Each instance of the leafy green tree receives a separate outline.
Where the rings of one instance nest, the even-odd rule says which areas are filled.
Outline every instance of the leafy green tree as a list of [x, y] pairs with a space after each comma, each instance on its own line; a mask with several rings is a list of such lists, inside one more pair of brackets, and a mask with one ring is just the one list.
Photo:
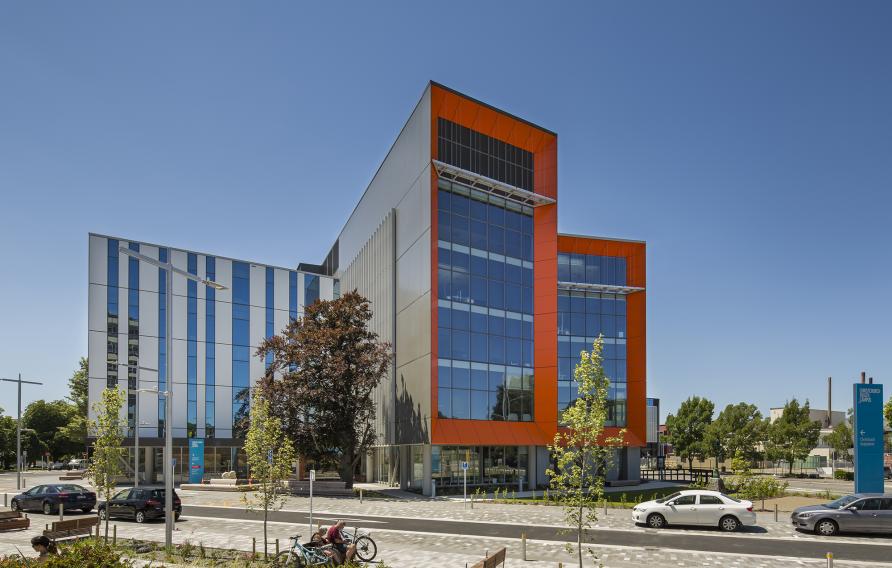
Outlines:
[[714, 409], [714, 403], [707, 399], [695, 396], [683, 401], [677, 413], [668, 415], [666, 420], [667, 438], [668, 442], [672, 444], [673, 450], [679, 457], [688, 461], [689, 469], [693, 470], [693, 461], [695, 457], [701, 460], [710, 453], [708, 429], [712, 421], [712, 416]]
[[[120, 412], [125, 400], [125, 392], [114, 388], [107, 388], [102, 391], [101, 398], [92, 405], [97, 420], [90, 422], [90, 428], [95, 437], [93, 448], [93, 455], [87, 473], [99, 496], [105, 499], [106, 503], [110, 501], [116, 486], [116, 478], [123, 474], [122, 463], [126, 452], [122, 446], [124, 429], [127, 423], [120, 419]], [[105, 514], [105, 539], [108, 540], [108, 514]]]
[[60, 428], [57, 436], [59, 445], [64, 446], [72, 454], [79, 454], [86, 450], [86, 439], [88, 427], [88, 358], [81, 357], [78, 367], [68, 381], [70, 393], [68, 399], [73, 407], [73, 411], [70, 415], [68, 423]]
[[318, 301], [307, 307], [303, 317], [291, 321], [282, 333], [264, 340], [257, 353], [260, 358], [272, 353], [273, 359], [263, 380], [264, 392], [275, 414], [281, 419], [286, 433], [292, 439], [299, 454], [322, 464], [337, 465], [340, 477], [351, 488], [355, 470], [376, 439], [374, 424], [377, 406], [372, 394], [390, 367], [391, 354], [390, 345], [379, 340], [377, 334], [368, 328], [372, 313], [369, 301], [354, 290], [333, 301]]
[[[41, 441], [35, 430], [23, 427], [21, 431], [21, 447], [23, 454], [23, 467], [27, 468], [32, 465], [46, 453], [50, 450], [45, 443]], [[13, 430], [13, 452], [15, 452], [15, 430]]]
[[[561, 496], [564, 507], [565, 522], [576, 532], [576, 550], [579, 568], [583, 566], [583, 543], [592, 524], [597, 521], [596, 507], [603, 494], [604, 474], [609, 467], [615, 448], [623, 444], [624, 429], [615, 437], [604, 437], [604, 425], [607, 418], [609, 381], [602, 367], [602, 337], [594, 342], [591, 352], [580, 352], [580, 362], [575, 366], [574, 379], [578, 386], [579, 397], [561, 413], [560, 420], [567, 428], [558, 431], [549, 449], [555, 461], [556, 467], [547, 469], [551, 489]], [[567, 544], [568, 553], [573, 553], [572, 544]]]
[[818, 443], [820, 432], [820, 423], [811, 419], [809, 401], [802, 405], [794, 398], [786, 403], [781, 416], [768, 426], [766, 445], [766, 449], [770, 459], [778, 459], [787, 461], [789, 465], [788, 474], [792, 474], [794, 460], [805, 460]]
[[892, 397], [886, 402], [884, 408], [884, 418], [887, 425], [892, 429]]
[[758, 443], [763, 439], [765, 426], [761, 413], [755, 405], [742, 402], [737, 404], [727, 405], [707, 428], [707, 437], [718, 462], [724, 461], [727, 456], [739, 456], [745, 459], [752, 460], [755, 456]]
[[64, 434], [63, 430], [70, 422], [76, 411], [74, 405], [61, 400], [49, 402], [38, 400], [28, 405], [22, 416], [23, 427], [33, 430], [40, 441], [43, 451], [50, 454], [51, 458], [78, 452], [81, 449]]
[[0, 407], [0, 469], [5, 469], [15, 464], [16, 448], [16, 422], [14, 418], [3, 415], [3, 409]]
[[825, 436], [825, 441], [832, 450], [834, 459], [842, 458], [849, 462], [849, 452], [853, 447], [853, 428], [846, 422], [842, 422], [833, 428], [832, 432]]
[[281, 490], [283, 481], [288, 479], [292, 471], [292, 464], [296, 458], [292, 443], [283, 430], [281, 419], [271, 412], [270, 406], [261, 389], [255, 388], [253, 392], [249, 426], [244, 447], [251, 476], [258, 488], [250, 498], [246, 492], [242, 496], [249, 509], [262, 508], [264, 515], [264, 557], [267, 558], [267, 523], [269, 509], [278, 510], [285, 503], [285, 494]]

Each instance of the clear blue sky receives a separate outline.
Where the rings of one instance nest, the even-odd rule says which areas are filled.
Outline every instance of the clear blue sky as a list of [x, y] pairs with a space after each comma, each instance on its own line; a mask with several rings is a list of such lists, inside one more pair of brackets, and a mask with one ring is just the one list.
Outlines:
[[[25, 399], [59, 397], [87, 344], [87, 232], [96, 231], [281, 265], [321, 261], [430, 78], [559, 132], [560, 230], [648, 241], [648, 390], [670, 410], [691, 393], [707, 396], [719, 405], [748, 400], [764, 410], [796, 396], [825, 407], [825, 377], [834, 375], [836, 407], [850, 404], [850, 381], [864, 368], [880, 382], [892, 376], [890, 319], [892, 143], [892, 5], [887, 2], [459, 2], [29, 2], [21, 0], [0, 5], [0, 376], [45, 378], [47, 387], [27, 389]], [[15, 398], [11, 385], [0, 386], [0, 406], [12, 411]]]

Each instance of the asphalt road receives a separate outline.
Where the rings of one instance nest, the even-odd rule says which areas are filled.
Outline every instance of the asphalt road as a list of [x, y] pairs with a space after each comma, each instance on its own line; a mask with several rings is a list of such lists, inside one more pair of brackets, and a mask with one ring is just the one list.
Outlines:
[[[636, 530], [594, 530], [590, 532], [590, 542], [594, 544], [661, 548], [708, 552], [719, 552], [744, 555], [782, 556], [809, 559], [824, 559], [827, 552], [833, 552], [836, 559], [888, 563], [892, 557], [892, 539], [878, 537], [876, 544], [832, 542], [783, 539], [744, 535], [723, 535], [707, 529], [701, 534], [664, 529], [659, 531], [642, 529]], [[346, 515], [342, 518], [351, 526], [360, 526], [373, 532], [377, 528], [408, 532], [422, 532], [508, 538], [518, 538], [523, 530], [528, 539], [572, 542], [576, 537], [553, 527], [529, 525], [473, 522], [358, 515]], [[183, 505], [183, 517], [195, 516], [241, 520], [260, 520], [263, 514], [232, 508]], [[277, 511], [269, 513], [269, 521], [295, 523], [297, 533], [304, 534], [308, 532], [309, 512]], [[316, 514], [313, 520], [317, 523], [334, 522], [334, 517]]]

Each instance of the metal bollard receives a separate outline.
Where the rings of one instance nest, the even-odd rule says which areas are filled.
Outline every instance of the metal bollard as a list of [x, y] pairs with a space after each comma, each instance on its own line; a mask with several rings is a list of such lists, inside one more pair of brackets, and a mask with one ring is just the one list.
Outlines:
[[62, 522], [64, 521], [64, 504], [60, 502], [59, 509], [59, 521]]
[[363, 489], [361, 489], [359, 490], [360, 500], [361, 505], [363, 502]]
[[252, 557], [256, 556], [256, 538], [252, 538]]
[[604, 504], [603, 502], [604, 508], [604, 514], [606, 518], [607, 512], [607, 501], [605, 496], [604, 500]]
[[113, 535], [112, 544], [115, 545], [116, 543], [116, 530], [117, 526], [115, 525], [113, 525]]
[[280, 546], [278, 537], [275, 541], [275, 550], [276, 556], [278, 556], [280, 551]]
[[829, 551], [826, 555], [827, 563], [827, 568], [833, 568], [833, 553]]
[[775, 522], [778, 522], [778, 505], [776, 502], [775, 505], [774, 510], [775, 508], [774, 514], [774, 518]]
[[8, 507], [8, 496], [4, 491], [4, 507]]
[[522, 558], [525, 562], [527, 559], [526, 535], [523, 531], [521, 534], [522, 557]]

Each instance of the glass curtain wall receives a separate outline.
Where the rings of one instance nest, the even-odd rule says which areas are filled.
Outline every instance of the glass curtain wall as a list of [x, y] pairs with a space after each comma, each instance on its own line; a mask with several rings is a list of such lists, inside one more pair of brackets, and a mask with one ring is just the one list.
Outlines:
[[461, 185], [440, 180], [438, 196], [438, 416], [445, 418], [488, 420], [531, 421], [533, 417], [533, 228], [532, 209]]
[[558, 297], [558, 398], [559, 413], [568, 407], [578, 397], [577, 386], [572, 376], [581, 351], [590, 351], [594, 342], [599, 335], [603, 335], [603, 345], [602, 360], [605, 372], [610, 381], [608, 417], [606, 426], [626, 426], [627, 372], [626, 326], [626, 297], [621, 295], [559, 290]]

